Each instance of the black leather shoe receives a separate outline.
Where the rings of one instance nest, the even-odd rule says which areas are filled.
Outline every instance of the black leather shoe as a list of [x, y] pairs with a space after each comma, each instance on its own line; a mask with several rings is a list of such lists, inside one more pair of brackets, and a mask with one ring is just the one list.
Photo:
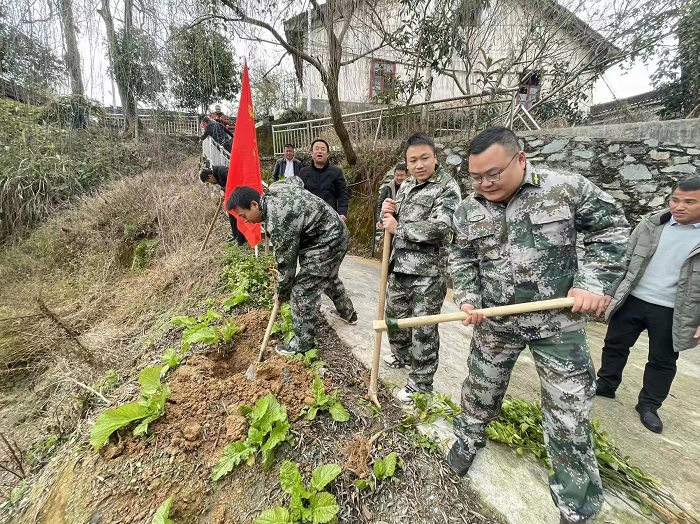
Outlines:
[[655, 433], [661, 433], [663, 429], [663, 424], [660, 418], [656, 412], [649, 408], [640, 407], [638, 404], [635, 408], [640, 415], [640, 420], [645, 427], [649, 430]]
[[470, 468], [475, 457], [475, 455], [470, 453], [462, 447], [459, 441], [456, 441], [451, 448], [447, 459], [452, 471], [461, 477], [465, 476]]
[[599, 380], [596, 383], [596, 396], [600, 396], [612, 399], [614, 399], [616, 395], [614, 390], [607, 386]]

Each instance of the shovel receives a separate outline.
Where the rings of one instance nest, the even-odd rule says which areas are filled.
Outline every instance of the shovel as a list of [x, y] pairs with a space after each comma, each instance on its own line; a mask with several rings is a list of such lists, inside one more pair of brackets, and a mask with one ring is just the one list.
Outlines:
[[[377, 318], [384, 319], [384, 310], [385, 304], [389, 262], [391, 247], [391, 234], [385, 230], [384, 235], [381, 272], [377, 313]], [[382, 333], [375, 328], [375, 341], [368, 397], [378, 408], [382, 408], [377, 398], [378, 384], [378, 375], [381, 345]], [[378, 320], [374, 323], [380, 322], [384, 324], [384, 320]]]
[[[453, 321], [461, 321], [467, 319], [471, 314], [461, 311], [458, 312], [398, 319], [375, 320], [373, 324], [374, 329], [379, 335], [383, 331], [400, 329], [404, 329]], [[482, 309], [477, 309], [472, 312], [480, 312], [486, 317], [502, 316], [556, 309], [560, 309], [573, 307], [575, 300], [574, 298], [559, 298], [554, 299], [486, 308]]]
[[252, 363], [247, 370], [245, 374], [246, 379], [253, 381], [255, 378], [256, 368], [256, 364], [262, 362], [264, 354], [268, 344], [277, 315], [279, 307], [277, 297], [275, 293], [274, 300], [274, 304], [262, 343], [258, 357], [255, 363]]

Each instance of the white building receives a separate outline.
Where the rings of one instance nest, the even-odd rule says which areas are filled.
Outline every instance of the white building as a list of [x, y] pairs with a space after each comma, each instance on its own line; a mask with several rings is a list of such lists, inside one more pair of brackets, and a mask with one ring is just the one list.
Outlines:
[[[424, 101], [429, 94], [432, 101], [503, 88], [518, 90], [519, 101], [528, 108], [536, 101], [540, 93], [549, 90], [559, 75], [572, 71], [582, 81], [590, 79], [594, 69], [604, 70], [608, 59], [619, 51], [573, 13], [553, 0], [493, 0], [484, 9], [469, 7], [480, 2], [473, 0], [462, 0], [470, 10], [459, 30], [469, 44], [467, 52], [453, 54], [443, 74], [432, 73], [410, 49], [401, 50], [382, 42], [383, 35], [396, 32], [402, 25], [401, 5], [384, 0], [380, 5], [361, 4], [355, 11], [342, 43], [342, 62], [350, 62], [340, 69], [339, 93], [344, 112], [360, 111], [386, 103], [398, 81], [403, 87], [417, 77], [423, 84], [411, 97], [412, 102]], [[303, 49], [326, 65], [328, 56], [328, 37], [316, 10], [311, 17], [309, 42], [309, 24], [306, 11], [285, 21], [285, 31], [288, 41], [303, 45]], [[313, 112], [329, 114], [326, 91], [318, 71], [301, 61], [296, 61], [297, 73], [306, 94], [309, 75]], [[334, 19], [334, 31], [337, 36], [345, 21], [337, 15]], [[589, 100], [593, 86], [589, 84], [585, 87]], [[327, 3], [321, 8], [329, 11]], [[460, 9], [450, 4], [450, 9]]]

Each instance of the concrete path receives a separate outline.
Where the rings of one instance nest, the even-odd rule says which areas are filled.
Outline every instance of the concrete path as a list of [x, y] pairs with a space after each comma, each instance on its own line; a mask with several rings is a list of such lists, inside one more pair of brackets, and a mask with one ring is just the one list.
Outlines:
[[[670, 396], [660, 412], [665, 428], [661, 435], [651, 433], [642, 426], [634, 409], [648, 350], [648, 340], [644, 334], [633, 350], [625, 374], [625, 378], [615, 400], [596, 397], [593, 417], [601, 420], [603, 429], [608, 432], [625, 455], [629, 455], [631, 462], [662, 482], [686, 508], [700, 515], [700, 404], [697, 393], [700, 374], [700, 349], [683, 353], [679, 360], [679, 370]], [[470, 472], [471, 485], [483, 498], [484, 502], [501, 513], [509, 522], [515, 524], [558, 523], [558, 515], [548, 491], [546, 473], [534, 458], [521, 458], [504, 446], [490, 441], [478, 456]], [[327, 315], [328, 320], [356, 357], [370, 368], [374, 341], [372, 322], [376, 314], [380, 266], [379, 262], [356, 257], [346, 257], [340, 275], [348, 290], [359, 316], [358, 325], [349, 326]], [[465, 328], [459, 322], [440, 325], [441, 345], [440, 363], [434, 387], [459, 402], [461, 383], [466, 374], [466, 363], [472, 328]], [[530, 353], [526, 350], [521, 356], [512, 375], [508, 394], [515, 398], [539, 401], [539, 382]], [[597, 522], [646, 522], [613, 496], [608, 494], [605, 508]], [[588, 329], [589, 340], [595, 365], [599, 366], [602, 343], [606, 328], [604, 324], [591, 324]], [[406, 378], [406, 370], [393, 370], [382, 363], [379, 377], [386, 383], [404, 386]], [[435, 429], [442, 437], [454, 439], [450, 429], [445, 423]], [[457, 311], [449, 291], [442, 312]], [[390, 353], [386, 336], [383, 341], [382, 355]], [[324, 296], [324, 312], [328, 311], [331, 302]]]

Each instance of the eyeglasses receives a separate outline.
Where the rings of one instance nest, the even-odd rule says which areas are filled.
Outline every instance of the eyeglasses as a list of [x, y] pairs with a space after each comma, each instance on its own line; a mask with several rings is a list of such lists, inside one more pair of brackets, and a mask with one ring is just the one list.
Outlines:
[[496, 182], [500, 179], [501, 175], [510, 165], [514, 159], [518, 156], [520, 152], [517, 152], [510, 160], [505, 167], [496, 173], [482, 176], [478, 175], [469, 174], [472, 185], [478, 185], [482, 183], [484, 178], [489, 182]]

